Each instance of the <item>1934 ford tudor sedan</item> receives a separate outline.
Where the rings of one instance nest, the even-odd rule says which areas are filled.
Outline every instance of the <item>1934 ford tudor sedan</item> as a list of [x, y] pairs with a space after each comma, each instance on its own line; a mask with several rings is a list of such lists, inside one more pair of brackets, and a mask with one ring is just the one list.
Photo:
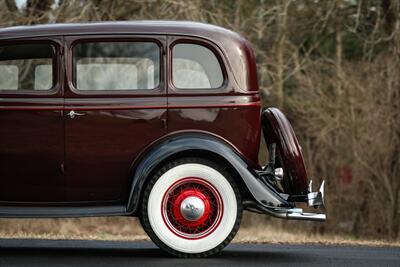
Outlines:
[[[239, 228], [243, 209], [286, 219], [325, 221], [324, 213], [306, 213], [295, 204], [302, 201], [312, 207], [324, 207], [323, 183], [319, 191], [313, 192], [307, 177], [300, 146], [286, 117], [276, 108], [261, 109], [255, 59], [249, 43], [238, 34], [216, 26], [190, 22], [153, 21], [48, 25], [5, 28], [0, 30], [0, 217], [138, 216], [146, 232], [159, 247], [174, 255], [182, 257], [201, 257], [217, 253], [232, 240]], [[257, 162], [262, 131], [269, 150], [268, 165], [262, 166]]]

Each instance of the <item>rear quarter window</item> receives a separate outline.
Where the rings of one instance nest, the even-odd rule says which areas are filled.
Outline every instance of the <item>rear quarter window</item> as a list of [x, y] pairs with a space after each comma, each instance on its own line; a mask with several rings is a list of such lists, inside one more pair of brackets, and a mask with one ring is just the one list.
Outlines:
[[218, 88], [223, 85], [224, 79], [221, 66], [215, 54], [208, 48], [202, 45], [187, 43], [178, 43], [173, 48], [172, 53], [173, 57], [172, 64], [172, 79], [175, 87], [181, 89], [209, 89]]

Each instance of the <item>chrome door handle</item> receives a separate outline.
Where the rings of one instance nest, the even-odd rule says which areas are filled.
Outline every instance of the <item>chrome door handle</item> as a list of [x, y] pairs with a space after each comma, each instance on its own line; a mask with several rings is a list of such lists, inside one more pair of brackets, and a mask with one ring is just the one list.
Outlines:
[[69, 118], [73, 118], [72, 119], [76, 117], [74, 116], [81, 116], [86, 115], [84, 113], [80, 113], [76, 112], [73, 110], [71, 110], [67, 115], [71, 117]]

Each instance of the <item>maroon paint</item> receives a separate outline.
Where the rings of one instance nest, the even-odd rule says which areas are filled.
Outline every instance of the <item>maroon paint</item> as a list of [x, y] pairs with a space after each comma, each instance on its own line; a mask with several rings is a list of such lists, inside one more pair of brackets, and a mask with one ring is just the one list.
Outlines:
[[[65, 115], [66, 173], [67, 201], [125, 200], [129, 190], [130, 180], [129, 174], [132, 162], [145, 147], [154, 140], [160, 138], [168, 132], [161, 120], [166, 118], [166, 108], [158, 109], [135, 109], [113, 110], [104, 109], [100, 110], [89, 110], [81, 111], [85, 116], [78, 116], [72, 119]], [[71, 105], [66, 100], [66, 105], [70, 110], [75, 110], [77, 106]], [[138, 104], [144, 103], [142, 99], [137, 99]]]
[[0, 119], [1, 123], [0, 132], [0, 177], [1, 181], [0, 192], [0, 201], [32, 201], [37, 202], [64, 201], [64, 179], [63, 174], [60, 169], [63, 161], [64, 151], [64, 143], [63, 136], [64, 130], [62, 116], [62, 111], [26, 111], [10, 110], [0, 112]]
[[[57, 68], [54, 75], [58, 83], [52, 91], [12, 92], [0, 91], [0, 138], [1, 182], [0, 201], [26, 201], [33, 202], [52, 201], [83, 202], [126, 201], [130, 182], [129, 172], [133, 161], [149, 145], [165, 135], [186, 130], [196, 130], [219, 136], [231, 143], [252, 167], [258, 167], [257, 157], [260, 138], [260, 112], [261, 108], [254, 57], [249, 43], [237, 34], [219, 27], [197, 23], [183, 22], [131, 22], [123, 23], [70, 24], [0, 29], [0, 43], [19, 42], [29, 40], [53, 42], [59, 46], [66, 44], [57, 53]], [[139, 90], [127, 92], [84, 92], [74, 89], [72, 83], [71, 48], [75, 42], [81, 40], [146, 40], [155, 41], [163, 48], [160, 86], [153, 90]], [[192, 42], [204, 45], [213, 50], [224, 67], [225, 86], [215, 90], [178, 90], [170, 82], [170, 50], [167, 45], [178, 41]], [[71, 109], [86, 114], [71, 119], [67, 114]]]
[[257, 164], [260, 140], [260, 127], [252, 127], [253, 123], [258, 123], [260, 126], [260, 106], [252, 106], [248, 107], [226, 108], [185, 108], [169, 109], [168, 114], [169, 131], [171, 132], [189, 129], [198, 130], [209, 132], [222, 137], [234, 145], [239, 152], [246, 158], [253, 167], [258, 165]]
[[56, 66], [53, 71], [53, 79], [57, 82], [51, 90], [43, 91], [0, 91], [0, 177], [1, 181], [0, 192], [0, 201], [9, 203], [16, 202], [57, 202], [64, 201], [64, 175], [62, 168], [64, 153], [63, 97], [60, 84], [63, 80], [59, 66], [60, 58], [59, 53], [62, 42], [60, 37], [51, 37], [47, 38], [27, 38], [23, 40], [9, 40], [0, 43], [5, 44], [17, 44], [24, 43], [28, 40], [33, 43], [52, 43], [57, 50], [54, 62]]
[[[170, 132], [189, 129], [206, 131], [222, 137], [235, 146], [248, 161], [252, 167], [258, 167], [258, 158], [260, 139], [260, 127], [253, 127], [260, 124], [261, 105], [259, 96], [254, 57], [253, 53], [247, 41], [237, 39], [228, 44], [226, 39], [216, 38], [222, 45], [206, 40], [193, 37], [172, 36], [168, 38], [169, 47], [167, 51], [168, 65], [168, 123]], [[173, 46], [178, 43], [191, 43], [204, 46], [213, 51], [220, 63], [224, 78], [223, 87], [215, 89], [177, 89], [172, 82], [172, 52]], [[207, 108], [203, 107], [199, 108], [198, 104], [214, 105], [214, 107]], [[232, 103], [241, 105], [231, 107], [226, 106]], [[231, 51], [235, 45], [236, 55]], [[184, 103], [184, 108], [179, 106]], [[233, 65], [233, 69], [228, 67]]]

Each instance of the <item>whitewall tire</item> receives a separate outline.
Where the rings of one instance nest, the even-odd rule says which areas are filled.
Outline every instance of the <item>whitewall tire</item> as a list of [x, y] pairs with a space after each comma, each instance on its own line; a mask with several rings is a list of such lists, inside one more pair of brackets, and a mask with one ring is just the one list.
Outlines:
[[184, 158], [170, 163], [165, 166], [155, 175], [151, 179], [147, 185], [143, 197], [141, 219], [142, 225], [153, 241], [161, 248], [174, 255], [182, 257], [199, 257], [212, 255], [220, 251], [231, 241], [238, 230], [242, 214], [242, 206], [239, 191], [229, 172], [210, 161], [198, 158]]

